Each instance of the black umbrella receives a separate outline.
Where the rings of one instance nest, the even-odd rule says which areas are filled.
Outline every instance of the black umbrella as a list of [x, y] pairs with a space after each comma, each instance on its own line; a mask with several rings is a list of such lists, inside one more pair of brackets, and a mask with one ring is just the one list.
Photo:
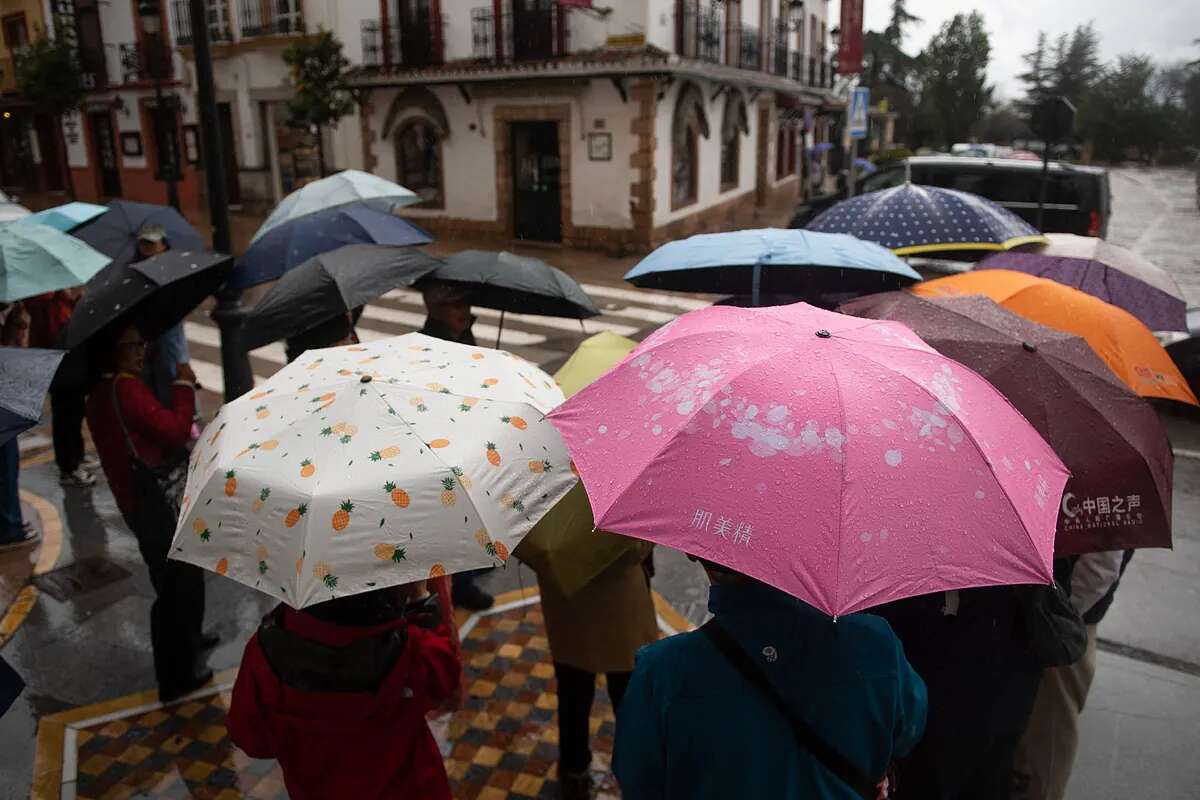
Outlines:
[[64, 355], [64, 351], [30, 348], [2, 347], [0, 351], [0, 444], [5, 444], [13, 437], [36, 424], [41, 416], [45, 395]]
[[502, 330], [504, 312], [582, 319], [598, 316], [600, 312], [580, 285], [563, 271], [535, 258], [518, 256], [507, 252], [465, 250], [451, 256], [428, 277], [453, 284], [467, 291], [469, 304], [502, 311], [500, 326]]
[[1194, 394], [1200, 397], [1200, 337], [1192, 337], [1172, 343], [1165, 348], [1187, 381]]
[[293, 337], [339, 315], [343, 315], [398, 287], [409, 286], [443, 264], [441, 260], [410, 247], [364, 244], [354, 244], [315, 256], [282, 276], [246, 317], [243, 328], [246, 348], [252, 349], [283, 338]]
[[134, 323], [147, 340], [155, 338], [182, 320], [206, 298], [218, 289], [232, 265], [232, 256], [210, 252], [173, 249], [146, 260], [130, 264], [115, 261], [86, 283], [85, 293], [73, 312], [65, 333], [65, 347], [75, 348], [94, 337], [104, 329]]
[[109, 202], [107, 212], [73, 231], [74, 235], [112, 259], [115, 264], [122, 265], [132, 262], [137, 256], [137, 233], [147, 224], [163, 226], [170, 247], [177, 250], [200, 251], [206, 249], [204, 241], [198, 232], [176, 209], [166, 206], [117, 200]]

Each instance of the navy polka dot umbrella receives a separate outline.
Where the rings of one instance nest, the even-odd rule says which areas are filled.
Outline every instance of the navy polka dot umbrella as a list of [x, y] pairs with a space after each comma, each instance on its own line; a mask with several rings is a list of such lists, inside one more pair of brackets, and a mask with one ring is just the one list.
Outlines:
[[949, 255], [961, 251], [1001, 251], [1025, 244], [1046, 243], [1047, 239], [1033, 227], [1014, 214], [985, 198], [966, 192], [907, 183], [900, 186], [869, 193], [840, 202], [814, 219], [806, 228], [827, 233], [844, 233], [883, 245], [898, 255]]

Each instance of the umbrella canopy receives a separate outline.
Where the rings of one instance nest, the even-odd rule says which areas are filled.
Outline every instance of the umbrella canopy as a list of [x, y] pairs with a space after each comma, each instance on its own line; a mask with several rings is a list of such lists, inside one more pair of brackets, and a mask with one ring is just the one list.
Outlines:
[[1029, 320], [1083, 337], [1097, 354], [1122, 381], [1139, 395], [1197, 404], [1196, 398], [1163, 348], [1148, 328], [1126, 311], [1075, 289], [1052, 281], [1009, 270], [992, 269], [966, 272], [918, 284], [910, 290], [923, 297], [984, 295]]
[[810, 230], [833, 233], [845, 233], [883, 245], [898, 255], [939, 254], [966, 251], [990, 251], [1007, 250], [1020, 245], [1046, 242], [1045, 236], [1015, 214], [980, 196], [955, 190], [907, 184], [861, 195], [841, 202], [822, 213], [806, 226]]
[[230, 288], [240, 289], [277, 279], [285, 273], [314, 257], [351, 244], [372, 244], [402, 246], [422, 245], [432, 243], [432, 237], [415, 225], [393, 214], [358, 204], [313, 213], [278, 225], [254, 242], [239, 261], [229, 281]]
[[465, 250], [451, 256], [429, 277], [459, 285], [468, 291], [471, 304], [508, 312], [578, 319], [592, 318], [600, 313], [589, 296], [577, 282], [563, 271], [538, 259], [505, 252]]
[[1186, 304], [1182, 291], [1170, 274], [1129, 251], [1090, 237], [1050, 234], [1051, 245], [1039, 252], [1010, 252], [991, 255], [976, 265], [974, 269], [1008, 269], [1049, 279], [1075, 288], [1128, 311], [1153, 330], [1187, 331]]
[[272, 229], [284, 223], [318, 212], [362, 201], [369, 201], [377, 207], [386, 211], [418, 203], [422, 200], [417, 194], [404, 187], [380, 177], [357, 170], [346, 170], [307, 184], [291, 193], [281, 201], [254, 235], [252, 242], [256, 241]]
[[534, 523], [577, 482], [561, 439], [542, 414], [563, 398], [547, 374], [511, 354], [411, 334], [361, 345], [310, 351], [244, 397], [225, 405], [205, 432], [191, 458], [182, 511], [171, 554], [267, 592], [296, 608], [330, 599], [453, 572], [501, 564]]
[[854, 163], [855, 167], [862, 171], [863, 174], [871, 174], [877, 171], [877, 166], [872, 162], [864, 158], [855, 158]]
[[32, 348], [0, 347], [0, 445], [4, 444], [23, 431], [37, 424], [41, 416], [46, 393], [64, 355], [63, 351]]
[[900, 259], [879, 245], [850, 236], [791, 229], [764, 229], [699, 235], [668, 243], [656, 249], [625, 275], [625, 279], [640, 287], [684, 291], [696, 291], [745, 295], [781, 294], [792, 295], [854, 289], [870, 292], [883, 291], [921, 280], [921, 276]]
[[80, 241], [51, 227], [36, 223], [0, 225], [0, 302], [12, 302], [45, 293], [78, 286], [87, 282], [109, 263], [109, 258]]
[[103, 330], [114, 331], [125, 325], [135, 324], [147, 340], [153, 339], [183, 319], [205, 299], [219, 288], [232, 263], [231, 256], [209, 252], [195, 252], [173, 249], [148, 259], [133, 263], [113, 263], [89, 282], [67, 325], [65, 345], [73, 349], [94, 338]]
[[925, 299], [902, 291], [861, 298], [841, 307], [843, 314], [902, 322], [938, 351], [981, 374], [1000, 390], [1042, 435], [1071, 472], [1059, 511], [1056, 556], [1144, 547], [1170, 547], [1173, 461], [1170, 445], [1154, 408], [1123, 385], [1082, 338], [1027, 321], [983, 296]]
[[[513, 553], [537, 572], [539, 584], [551, 581], [567, 597], [572, 596], [638, 545], [633, 538], [597, 531], [584, 486], [578, 484], [538, 522]], [[585, 340], [554, 376], [568, 398], [592, 382], [618, 363], [638, 344], [632, 340], [604, 331]]]
[[246, 349], [253, 349], [277, 340], [300, 334], [320, 323], [366, 304], [395, 288], [410, 285], [442, 264], [440, 260], [413, 248], [378, 245], [349, 245], [314, 257], [284, 275], [259, 301], [246, 318], [243, 326]]
[[969, 369], [937, 353], [899, 323], [866, 321], [800, 305], [759, 309], [712, 307], [686, 314], [651, 336], [622, 363], [552, 412], [550, 418], [562, 433], [588, 493], [598, 527], [673, 547], [748, 574], [835, 616], [918, 594], [977, 586], [1051, 581], [1055, 518], [1067, 472], [1048, 445], [992, 386]]
[[200, 235], [175, 208], [167, 206], [117, 200], [109, 202], [107, 212], [76, 229], [74, 235], [109, 257], [120, 266], [129, 263], [137, 258], [137, 239], [139, 231], [146, 225], [161, 225], [165, 231], [170, 248], [194, 252], [206, 250], [206, 244]]
[[72, 202], [32, 214], [17, 221], [19, 224], [36, 223], [46, 225], [68, 234], [77, 227], [92, 220], [108, 211], [106, 206], [99, 205], [83, 202]]

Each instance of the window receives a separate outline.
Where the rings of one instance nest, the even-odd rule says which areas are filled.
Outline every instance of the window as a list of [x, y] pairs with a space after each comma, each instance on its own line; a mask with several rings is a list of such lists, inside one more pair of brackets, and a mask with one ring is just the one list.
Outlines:
[[396, 140], [396, 153], [398, 181], [421, 197], [423, 208], [444, 208], [441, 143], [434, 126], [427, 120], [417, 118], [400, 127]]
[[29, 41], [27, 24], [24, 13], [18, 13], [4, 17], [2, 22], [3, 28], [3, 40], [5, 45], [10, 51], [14, 51], [27, 45]]
[[745, 124], [745, 109], [740, 98], [731, 93], [726, 100], [721, 135], [720, 170], [720, 187], [722, 192], [735, 187], [739, 182], [740, 148], [741, 133], [749, 126]]
[[688, 82], [681, 87], [672, 122], [671, 147], [671, 208], [676, 209], [695, 203], [698, 198], [699, 168], [699, 137], [709, 138], [710, 132], [706, 110], [706, 97], [695, 84]]

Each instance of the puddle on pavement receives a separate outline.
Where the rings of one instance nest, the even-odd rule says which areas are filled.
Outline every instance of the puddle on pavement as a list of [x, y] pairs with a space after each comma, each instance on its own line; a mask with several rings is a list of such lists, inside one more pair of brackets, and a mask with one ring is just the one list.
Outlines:
[[32, 580], [37, 588], [60, 602], [64, 602], [112, 584], [129, 577], [131, 573], [123, 568], [102, 557], [89, 557], [36, 577]]

